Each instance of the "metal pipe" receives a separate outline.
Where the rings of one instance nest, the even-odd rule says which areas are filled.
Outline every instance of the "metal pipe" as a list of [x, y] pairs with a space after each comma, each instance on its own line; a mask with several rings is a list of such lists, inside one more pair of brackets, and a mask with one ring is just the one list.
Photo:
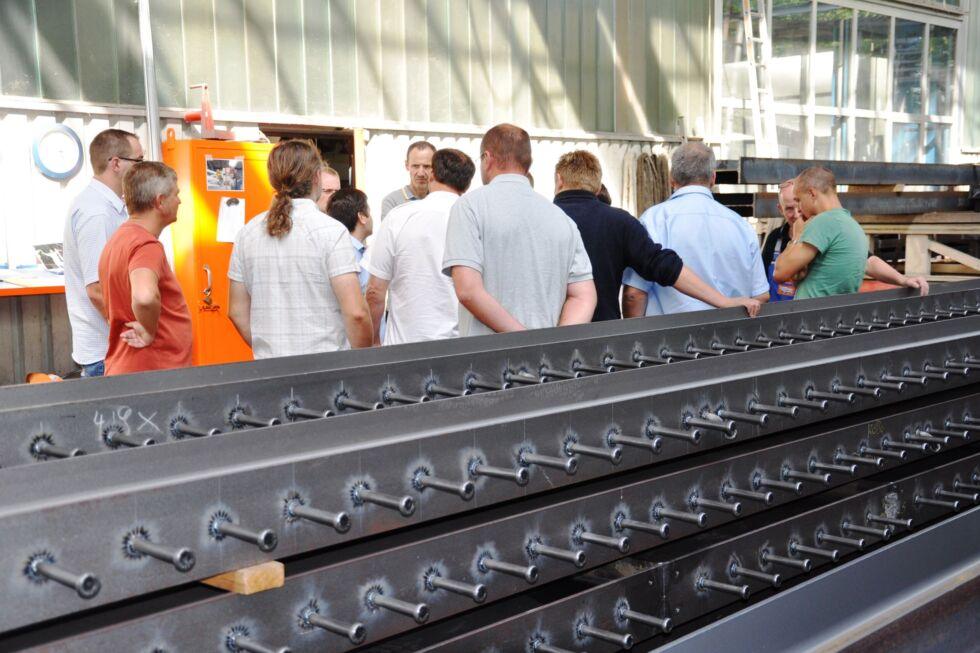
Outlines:
[[837, 452], [835, 455], [835, 462], [839, 463], [849, 463], [881, 467], [884, 465], [884, 460], [880, 457], [867, 457], [851, 455], [841, 452]]
[[815, 473], [798, 471], [790, 468], [785, 468], [781, 471], [784, 478], [802, 481], [811, 481], [825, 484], [829, 484], [831, 480], [831, 475], [828, 473]]
[[487, 381], [475, 376], [471, 376], [466, 380], [465, 384], [468, 389], [475, 390], [498, 391], [504, 389], [504, 386], [498, 383]]
[[658, 629], [665, 634], [670, 632], [673, 627], [673, 623], [670, 617], [661, 618], [651, 615], [634, 611], [624, 607], [619, 610], [618, 614], [621, 619], [628, 621], [640, 623]]
[[748, 585], [735, 585], [712, 580], [703, 575], [696, 580], [696, 588], [701, 591], [709, 590], [713, 590], [736, 595], [743, 600], [747, 600], [750, 595], [750, 589]]
[[707, 514], [703, 512], [694, 512], [680, 511], [668, 508], [658, 504], [652, 509], [652, 516], [659, 521], [667, 519], [674, 519], [685, 522], [694, 524], [701, 528], [705, 527], [707, 522]]
[[913, 384], [923, 386], [927, 385], [928, 379], [924, 377], [917, 377], [907, 376], [903, 374], [901, 375], [895, 375], [885, 374], [881, 376], [881, 380], [889, 383], [902, 384], [902, 383]]
[[657, 365], [668, 364], [674, 361], [669, 358], [663, 358], [645, 355], [639, 352], [633, 352], [633, 359], [638, 362]]
[[714, 413], [721, 419], [725, 419], [744, 422], [754, 424], [761, 427], [767, 426], [769, 419], [768, 414], [758, 414], [756, 415], [721, 409]]
[[684, 427], [691, 427], [700, 428], [722, 432], [729, 437], [735, 437], [737, 434], [737, 428], [735, 424], [732, 420], [721, 420], [719, 421], [690, 416], [684, 418]]
[[31, 445], [31, 452], [36, 456], [44, 456], [62, 459], [85, 455], [85, 452], [79, 448], [69, 448], [56, 445], [43, 438], [40, 438]]
[[629, 552], [631, 543], [629, 538], [624, 536], [620, 537], [613, 537], [585, 531], [578, 534], [578, 539], [583, 542], [614, 549], [624, 554]]
[[138, 11], [139, 33], [143, 68], [144, 98], [146, 110], [146, 120], [149, 144], [149, 160], [160, 161], [162, 156], [159, 109], [157, 92], [154, 54], [152, 36], [152, 25], [149, 0], [138, 0], [137, 5]]
[[242, 651], [249, 653], [291, 653], [291, 649], [285, 646], [279, 647], [270, 647], [256, 640], [241, 634], [233, 633], [228, 636], [227, 640], [230, 650], [235, 652]]
[[603, 365], [608, 368], [636, 369], [643, 366], [643, 362], [639, 361], [628, 361], [614, 358], [610, 356], [603, 359]]
[[705, 348], [693, 346], [688, 346], [688, 353], [698, 354], [702, 356], [717, 356], [724, 355], [724, 350], [719, 350], [712, 348]]
[[844, 473], [851, 475], [855, 474], [857, 468], [855, 464], [845, 465], [826, 463], [821, 462], [815, 459], [811, 459], [809, 462], [809, 469], [818, 471]]
[[749, 349], [766, 349], [772, 347], [772, 343], [767, 343], [756, 341], [745, 340], [739, 336], [735, 340], [736, 345], [743, 346]]
[[614, 430], [607, 435], [607, 441], [612, 446], [616, 445], [629, 446], [646, 449], [654, 453], [659, 453], [662, 448], [662, 439], [658, 437], [651, 438], [630, 436], [623, 435], [622, 433]]
[[118, 431], [108, 431], [105, 436], [106, 443], [111, 447], [122, 445], [128, 447], [137, 447], [150, 446], [156, 444], [156, 440], [151, 437], [136, 436]]
[[670, 528], [668, 522], [656, 523], [639, 521], [623, 517], [617, 521], [617, 526], [623, 529], [627, 529], [639, 531], [657, 535], [664, 539], [668, 539], [670, 532]]
[[845, 545], [862, 551], [866, 543], [864, 538], [850, 538], [829, 534], [821, 531], [816, 534], [816, 540], [818, 544], [822, 544], [827, 543]]
[[535, 639], [530, 642], [529, 646], [532, 653], [577, 653], [573, 651], [548, 644], [540, 639]]
[[534, 541], [529, 544], [528, 549], [532, 554], [572, 563], [579, 568], [583, 567], [586, 561], [586, 557], [584, 551], [563, 549], [546, 545], [540, 542]]
[[701, 431], [697, 428], [686, 430], [677, 429], [665, 427], [654, 424], [648, 424], [646, 428], [646, 433], [668, 438], [683, 440], [695, 445], [699, 445], [701, 438]]
[[577, 631], [580, 637], [590, 637], [614, 644], [620, 648], [628, 650], [632, 648], [634, 644], [634, 640], [632, 635], [628, 633], [619, 633], [594, 627], [586, 623], [582, 623], [577, 626]]
[[889, 540], [893, 533], [892, 527], [876, 528], [854, 524], [845, 519], [841, 525], [842, 531], [849, 533], [851, 532], [873, 536], [883, 540]]
[[380, 410], [384, 408], [384, 404], [377, 402], [365, 402], [353, 399], [346, 395], [342, 394], [336, 398], [335, 403], [338, 409], [348, 408], [353, 410], [364, 411]]
[[907, 528], [911, 528], [913, 524], [913, 518], [899, 518], [869, 513], [866, 516], [866, 520], [870, 522], [902, 527]]
[[664, 349], [661, 352], [661, 356], [664, 358], [680, 360], [695, 360], [700, 358], [700, 354], [695, 353], [681, 352]]
[[319, 411], [307, 409], [291, 403], [286, 406], [284, 410], [286, 417], [292, 421], [300, 419], [319, 419], [333, 416], [334, 412], [329, 410]]
[[573, 373], [557, 370], [550, 367], [542, 367], [540, 370], [540, 375], [542, 379], [551, 378], [555, 378], [564, 380], [580, 378], [582, 375], [578, 373]]
[[793, 492], [796, 494], [802, 494], [802, 482], [798, 481], [782, 481], [761, 476], [757, 476], [754, 480], [754, 485]]
[[853, 386], [842, 385], [835, 383], [833, 387], [832, 391], [836, 393], [846, 393], [863, 396], [868, 396], [877, 399], [881, 398], [882, 394], [881, 390], [877, 387], [873, 388], [869, 387]]
[[903, 461], [907, 459], [908, 455], [906, 450], [891, 451], [891, 450], [872, 448], [863, 444], [859, 446], [859, 452], [862, 454], [868, 454], [885, 458], [890, 458]]
[[782, 556], [772, 553], [765, 549], [760, 555], [760, 559], [767, 564], [777, 564], [797, 569], [807, 573], [812, 570], [812, 563], [808, 558], [800, 559]]
[[882, 390], [892, 390], [900, 393], [904, 391], [906, 383], [902, 382], [893, 383], [880, 381], [873, 381], [862, 378], [858, 380], [858, 386], [869, 388], [874, 388]]
[[742, 515], [742, 504], [736, 501], [732, 503], [721, 501], [713, 500], [695, 496], [692, 499], [691, 503], [693, 507], [717, 510], [723, 512], [730, 514], [735, 517]]
[[726, 498], [732, 497], [762, 502], [767, 505], [771, 505], [774, 501], [774, 494], [770, 491], [754, 491], [741, 489], [725, 484], [721, 489], [722, 496]]
[[519, 462], [525, 466], [535, 465], [563, 470], [567, 475], [574, 475], [577, 471], [577, 459], [574, 457], [565, 458], [538, 454], [528, 451], [520, 452], [519, 458]]
[[466, 502], [473, 498], [475, 491], [475, 486], [473, 482], [469, 480], [465, 480], [461, 482], [452, 481], [431, 476], [427, 473], [417, 473], [413, 479], [413, 485], [420, 491], [428, 488], [457, 495]]
[[214, 532], [223, 536], [227, 536], [256, 545], [262, 552], [270, 552], [275, 549], [278, 543], [277, 535], [270, 529], [265, 529], [257, 531], [251, 530], [237, 525], [230, 521], [221, 520], [216, 522], [213, 528]]
[[222, 431], [216, 428], [204, 429], [193, 427], [181, 421], [177, 420], [172, 425], [170, 429], [172, 434], [177, 437], [207, 437], [220, 434]]
[[941, 429], [933, 427], [923, 429], [924, 432], [935, 437], [954, 437], [966, 440], [970, 438], [969, 432], [966, 430], [957, 430]]
[[496, 560], [487, 553], [479, 558], [477, 565], [478, 569], [485, 574], [491, 571], [495, 571], [507, 575], [523, 578], [528, 584], [532, 584], [536, 583], [539, 577], [539, 571], [536, 565], [529, 565], [525, 566]]
[[482, 584], [475, 584], [467, 583], [443, 577], [439, 575], [431, 575], [426, 577], [424, 582], [431, 591], [439, 589], [460, 595], [468, 597], [476, 603], [483, 603], [487, 597], [487, 593], [486, 586]]
[[526, 467], [519, 467], [512, 469], [486, 465], [481, 462], [473, 462], [469, 467], [470, 474], [475, 477], [482, 476], [512, 481], [519, 486], [524, 486], [528, 484], [529, 480], [529, 474]]
[[413, 618], [416, 623], [423, 624], [427, 622], [430, 615], [430, 611], [428, 605], [424, 603], [413, 603], [384, 595], [378, 588], [372, 588], [367, 593], [365, 597], [365, 602], [369, 608], [376, 609], [381, 608]]
[[566, 447], [565, 453], [571, 456], [576, 454], [593, 457], [605, 460], [614, 465], [618, 465], [622, 459], [622, 449], [619, 447], [605, 448], [607, 447], [596, 447], [584, 445], [574, 442], [570, 442]]
[[426, 387], [426, 393], [430, 396], [443, 396], [452, 398], [466, 396], [472, 393], [468, 388], [458, 390], [434, 383], [429, 383]]
[[913, 433], [906, 432], [904, 436], [905, 440], [911, 442], [920, 442], [935, 445], [944, 445], [949, 443], [949, 437], [945, 436], [939, 437], [931, 435], [925, 431], [921, 430], [917, 430]]
[[602, 367], [590, 366], [578, 361], [573, 361], [571, 368], [573, 371], [592, 374], [606, 374], [615, 371], [612, 367], [608, 366]]
[[806, 334], [789, 332], [785, 330], [780, 330], [778, 333], [778, 337], [782, 339], [786, 339], [806, 341], [811, 341], [815, 340], [816, 336], [811, 333]]
[[331, 527], [339, 533], [346, 533], [351, 528], [351, 522], [349, 514], [345, 511], [333, 512], [318, 509], [302, 504], [299, 500], [294, 500], [286, 503], [286, 512], [288, 516], [295, 518], [300, 518]]
[[414, 514], [416, 506], [414, 498], [408, 495], [398, 496], [371, 490], [362, 485], [357, 485], [352, 491], [352, 496], [356, 503], [370, 503], [398, 511], [403, 517], [408, 517]]
[[833, 562], [837, 562], [839, 558], [839, 551], [836, 549], [824, 549], [805, 545], [795, 542], [790, 542], [788, 547], [791, 554], [802, 553], [827, 559]]
[[363, 623], [357, 622], [343, 622], [314, 613], [306, 616], [305, 620], [309, 625], [320, 628], [329, 632], [346, 637], [351, 643], [356, 645], [363, 643], [366, 638], [366, 629]]
[[808, 388], [805, 394], [808, 400], [820, 400], [840, 402], [849, 404], [853, 404], [856, 398], [855, 392], [828, 392], [815, 390], [812, 388]]
[[266, 419], [255, 417], [239, 410], [232, 413], [230, 420], [235, 427], [239, 427], [250, 426], [259, 428], [275, 426], [281, 423], [279, 419], [275, 417]]
[[980, 499], [980, 494], [976, 493], [966, 493], [950, 491], [940, 488], [935, 491], [936, 496], [945, 498], [958, 499], [975, 503]]
[[930, 446], [926, 443], [920, 443], [900, 442], [892, 441], [890, 438], [886, 437], [881, 440], [881, 446], [888, 449], [893, 449], [923, 452], [927, 451]]
[[753, 401], [748, 407], [748, 412], [753, 414], [766, 413], [770, 413], [796, 418], [799, 414], [799, 408], [795, 406], [782, 406], [765, 404]]
[[716, 341], [711, 344], [711, 348], [721, 351], [731, 350], [734, 351], [740, 351], [744, 352], [749, 350], [751, 348], [747, 345], [743, 344], [736, 344], [722, 343]]
[[171, 547], [151, 542], [146, 536], [137, 534], [127, 538], [126, 545], [135, 552], [147, 555], [158, 560], [169, 563], [178, 571], [184, 573], [190, 571], [196, 563], [196, 557], [192, 550], [182, 547]]
[[75, 574], [53, 563], [37, 557], [29, 563], [29, 570], [33, 575], [51, 580], [75, 590], [76, 594], [83, 599], [90, 599], [95, 597], [101, 589], [101, 583], [97, 577], [89, 573]]
[[781, 587], [781, 575], [777, 573], [769, 573], [758, 570], [743, 567], [733, 562], [730, 568], [731, 576], [742, 576], [759, 580], [768, 584], [775, 588]]
[[947, 381], [949, 378], [950, 372], [946, 370], [938, 370], [927, 364], [923, 370], [912, 370], [907, 373], [923, 378]]
[[785, 396], [780, 396], [777, 400], [778, 405], [783, 407], [792, 406], [814, 410], [825, 411], [828, 406], [828, 402], [825, 400], [818, 400], [816, 401]]
[[917, 495], [913, 498], [916, 505], [925, 505], [944, 508], [956, 511], [960, 510], [960, 504], [958, 500], [948, 501], [928, 498]]
[[390, 391], [386, 391], [381, 394], [385, 403], [396, 403], [410, 405], [420, 403], [426, 403], [432, 399], [427, 395], [423, 395], [418, 397], [403, 394], [398, 392]]

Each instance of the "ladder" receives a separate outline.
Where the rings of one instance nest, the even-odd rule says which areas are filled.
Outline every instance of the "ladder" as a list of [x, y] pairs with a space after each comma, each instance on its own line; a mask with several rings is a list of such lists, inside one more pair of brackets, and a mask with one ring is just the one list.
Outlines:
[[772, 55], [772, 44], [769, 33], [765, 0], [742, 0], [743, 35], [748, 66], [748, 78], [753, 130], [757, 157], [779, 157], [772, 81], [770, 70]]

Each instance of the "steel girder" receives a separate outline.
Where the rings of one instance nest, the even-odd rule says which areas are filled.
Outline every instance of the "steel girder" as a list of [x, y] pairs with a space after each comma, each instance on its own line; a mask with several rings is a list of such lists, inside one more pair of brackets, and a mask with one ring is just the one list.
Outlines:
[[[570, 435], [586, 446], [610, 449], [609, 431], [655, 440], [649, 424], [682, 431], [685, 419], [704, 419], [700, 445], [679, 438], [661, 436], [660, 454], [633, 446], [618, 468], [625, 469], [732, 443], [731, 434], [717, 431], [726, 421], [704, 417], [708, 410], [751, 411], [752, 400], [783, 406], [762, 408], [770, 417], [766, 433], [846, 414], [873, 405], [884, 405], [968, 382], [961, 374], [887, 393], [879, 399], [857, 394], [853, 403], [827, 401], [825, 413], [810, 399], [797, 419], [775, 414], [813, 389], [829, 392], [839, 384], [899, 388], [893, 381], [878, 381], [886, 374], [967, 357], [980, 346], [980, 316], [908, 328], [703, 361], [699, 365], [640, 369], [620, 374], [538, 386], [510, 395], [497, 393], [399, 409], [395, 434], [385, 411], [282, 427], [274, 439], [257, 430], [232, 438], [201, 439], [182, 446], [138, 449], [111, 456], [82, 457], [33, 467], [14, 467], [0, 474], [0, 520], [11, 569], [0, 580], [0, 596], [15, 606], [0, 616], [0, 627], [5, 630], [270, 559], [272, 552], [225, 535], [217, 526], [229, 521], [258, 533], [266, 529], [279, 536], [278, 557], [315, 550], [615, 472], [612, 458], [569, 453]], [[193, 549], [198, 565], [183, 574], [165, 565], [133, 565], [124, 553], [123, 538], [143, 529], [159, 544]], [[30, 571], [39, 556], [50, 556], [67, 569], [95, 574], [103, 580], [102, 592], [87, 601], [52, 583], [38, 583]], [[298, 498], [320, 510], [350, 513], [352, 526], [347, 534], [300, 520], [300, 528], [288, 521], [288, 503]], [[475, 482], [475, 497], [467, 503], [456, 494], [414, 488], [411, 481], [419, 469], [455, 483]], [[528, 486], [479, 474], [489, 465], [530, 472]], [[389, 506], [404, 506], [403, 496], [418, 507], [410, 517], [376, 503], [365, 491], [389, 493]], [[742, 424], [737, 438], [757, 438], [763, 427]], [[577, 476], [570, 476], [568, 460], [578, 461]], [[849, 389], [836, 393], [851, 399]]]
[[[969, 211], [972, 207], [969, 194], [965, 192], [882, 192], [880, 193], [843, 193], [838, 195], [842, 206], [856, 215], [906, 215], [939, 212]], [[757, 218], [780, 217], [778, 206], [778, 198], [776, 194], [755, 194], [750, 203], [754, 208], [751, 214]]]
[[[614, 651], [623, 647], [584, 633], [583, 624], [643, 643], [643, 651], [666, 641], [663, 628], [643, 618], [670, 619], [673, 627], [740, 604], [754, 594], [780, 596], [772, 578], [755, 578], [734, 572], [733, 566], [780, 576], [780, 585], [831, 569], [837, 560], [853, 559], [858, 569], [863, 555], [875, 557], [889, 548], [880, 548], [882, 540], [874, 535], [859, 536], [842, 532], [841, 524], [864, 524], [869, 513], [911, 520], [917, 526], [935, 520], [946, 520], [968, 505], [925, 505], [916, 501], [931, 495], [932, 488], [952, 483], [956, 478], [976, 473], [980, 454], [974, 453], [968, 457], [911, 475], [900, 468], [876, 483], [857, 483], [847, 491], [830, 492], [807, 510], [767, 525], [761, 516], [742, 533], [730, 527], [723, 533], [712, 533], [631, 559], [631, 564], [614, 563], [594, 573], [564, 598], [523, 601], [499, 610], [492, 624], [479, 628], [462, 624], [459, 619], [386, 643], [387, 650], [419, 650], [428, 653], [464, 651], [487, 653], [494, 651], [543, 651], [541, 643], [558, 651]], [[735, 641], [726, 641], [725, 650], [769, 650], [766, 630], [739, 631]], [[953, 523], [956, 534], [976, 534], [980, 524], [980, 508], [974, 508]], [[910, 561], [906, 555], [890, 555], [887, 572], [900, 579]], [[773, 554], [796, 560], [810, 559], [813, 573], [786, 564], [768, 562]], [[853, 544], [829, 543], [820, 534], [863, 540], [863, 547], [876, 549], [867, 554]], [[945, 540], [942, 523], [931, 529], [933, 545]], [[808, 608], [836, 598], [817, 592]], [[975, 556], [968, 546], [953, 547], [964, 560]], [[909, 532], [900, 525], [894, 532], [899, 539]], [[720, 650], [709, 648], [678, 647], [678, 650]], [[795, 639], [781, 631], [782, 643]], [[801, 624], [803, 615], [795, 615], [791, 623]], [[704, 581], [726, 584], [723, 589]], [[890, 546], [902, 548], [901, 539]], [[827, 557], [836, 551], [836, 560]]]
[[980, 166], [969, 164], [937, 164], [858, 162], [818, 160], [773, 159], [742, 157], [739, 162], [739, 184], [777, 184], [797, 176], [805, 169], [814, 166], [821, 166], [832, 170], [838, 184], [857, 185], [891, 185], [898, 184], [952, 186], [977, 184], [980, 180], [977, 172]]
[[[924, 299], [897, 292], [876, 293], [862, 302], [855, 296], [789, 303], [767, 308], [767, 317], [733, 319], [723, 311], [599, 324], [438, 343], [424, 343], [371, 351], [293, 358], [42, 386], [23, 386], [0, 390], [0, 417], [5, 429], [0, 441], [0, 466], [8, 468], [85, 452], [89, 454], [134, 448], [149, 442], [191, 441], [214, 430], [246, 430], [278, 421], [304, 420], [331, 410], [341, 415], [406, 401], [427, 399], [509, 385], [522, 389], [542, 379], [557, 379], [542, 375], [543, 367], [555, 367], [559, 373], [580, 375], [626, 368], [615, 364], [637, 365], [637, 356], [680, 361], [694, 348], [731, 354], [746, 346], [723, 348], [744, 341], [758, 347], [760, 333], [776, 343], [800, 342], [811, 333], [842, 334], [939, 319], [980, 311], [980, 282], [951, 285]], [[509, 376], [524, 369], [532, 376]]]
[[[380, 645], [382, 650], [418, 650], [428, 641], [433, 651], [535, 651], [534, 642], [576, 650], [602, 651], [629, 647], [630, 642], [653, 637], [760, 592], [769, 592], [892, 538], [906, 534], [909, 526], [881, 524], [880, 518], [919, 525], [973, 505], [977, 499], [936, 500], [938, 488], [951, 488], [958, 480], [978, 475], [980, 456], [972, 445], [962, 452], [950, 452], [928, 469], [922, 464], [899, 468], [804, 501], [796, 514], [773, 511], [746, 517], [734, 524], [607, 564], [562, 586], [553, 584], [524, 598], [515, 598], [481, 610], [480, 616], [466, 615]], [[415, 628], [411, 615], [393, 613], [369, 602], [373, 591], [405, 601], [416, 614], [419, 605], [425, 605], [438, 617], [473, 608], [473, 602], [427, 586], [424, 578], [434, 572], [448, 578], [480, 577], [476, 557], [481, 549], [507, 557], [495, 547], [503, 541], [533, 536], [543, 520], [531, 518], [534, 526], [508, 524], [496, 515], [487, 515], [487, 521], [473, 529], [494, 529], [489, 542], [486, 533], [447, 533], [438, 537], [458, 540], [458, 546], [439, 549], [438, 538], [422, 539], [361, 558], [292, 576], [283, 591], [250, 597], [221, 597], [188, 604], [162, 615], [151, 615], [48, 644], [64, 651], [117, 650], [121, 647], [172, 651], [215, 650], [238, 633], [274, 651], [345, 651], [353, 646], [343, 635], [317, 627], [311, 616], [327, 617], [348, 631], [385, 635]], [[564, 517], [580, 513], [558, 502], [547, 509]], [[502, 584], [527, 588], [521, 579], [502, 579]], [[457, 637], [445, 637], [459, 626], [471, 633]], [[383, 573], [377, 568], [376, 558], [387, 556]], [[487, 620], [493, 624], [479, 629], [472, 623]], [[574, 543], [557, 541], [555, 546], [574, 547]], [[500, 580], [491, 575], [492, 587], [500, 587]], [[605, 552], [603, 560], [623, 557]]]

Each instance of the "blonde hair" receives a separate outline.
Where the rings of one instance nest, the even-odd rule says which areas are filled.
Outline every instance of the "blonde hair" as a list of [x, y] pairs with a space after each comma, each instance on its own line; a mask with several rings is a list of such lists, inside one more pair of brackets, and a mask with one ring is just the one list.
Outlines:
[[602, 185], [602, 172], [600, 163], [597, 157], [591, 153], [584, 150], [577, 150], [562, 155], [556, 165], [555, 171], [561, 178], [566, 189], [579, 189], [586, 190], [597, 195]]

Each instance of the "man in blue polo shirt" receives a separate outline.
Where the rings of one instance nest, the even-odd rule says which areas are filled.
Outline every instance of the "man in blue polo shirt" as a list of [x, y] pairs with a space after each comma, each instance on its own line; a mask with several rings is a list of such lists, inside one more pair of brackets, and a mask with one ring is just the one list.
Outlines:
[[[709, 285], [728, 297], [750, 297], [762, 303], [769, 300], [769, 284], [763, 268], [757, 236], [745, 220], [734, 212], [715, 201], [710, 190], [715, 180], [715, 158], [710, 148], [699, 142], [691, 142], [678, 147], [672, 154], [670, 180], [674, 193], [667, 201], [650, 208], [641, 217], [641, 222], [654, 242], [675, 251], [689, 268]], [[624, 274], [623, 317], [668, 314], [709, 309], [711, 306], [672, 287], [663, 287], [641, 277], [636, 271], [630, 269]]]

